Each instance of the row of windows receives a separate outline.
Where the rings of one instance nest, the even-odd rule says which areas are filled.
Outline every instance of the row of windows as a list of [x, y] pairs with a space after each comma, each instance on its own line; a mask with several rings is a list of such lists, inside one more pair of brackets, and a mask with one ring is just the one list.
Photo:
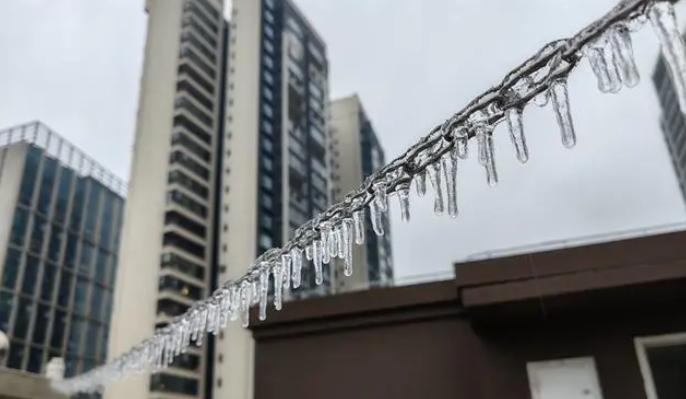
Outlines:
[[171, 246], [182, 250], [190, 254], [195, 256], [200, 259], [205, 259], [205, 246], [192, 241], [174, 232], [169, 232], [164, 234], [163, 239], [163, 246]]
[[188, 218], [177, 212], [173, 211], [165, 212], [165, 225], [177, 225], [201, 238], [206, 238], [206, 229], [204, 225], [194, 221]]
[[184, 115], [177, 115], [174, 119], [174, 127], [182, 127], [205, 143], [210, 144], [211, 142], [211, 137], [204, 128], [201, 127]]
[[212, 119], [211, 115], [202, 110], [195, 105], [191, 101], [188, 97], [182, 96], [175, 100], [175, 110], [186, 110], [192, 115], [200, 121], [210, 127], [212, 126]]
[[212, 32], [208, 30], [208, 27], [203, 24], [191, 14], [187, 14], [183, 16], [182, 23], [182, 29], [186, 30], [190, 29], [197, 33], [201, 37], [213, 48], [217, 48], [217, 41]]
[[193, 300], [200, 300], [203, 296], [203, 289], [173, 276], [166, 275], [159, 278], [158, 288], [160, 292], [165, 291], [170, 291]]
[[185, 63], [180, 65], [178, 69], [178, 73], [180, 77], [187, 76], [195, 83], [197, 84], [205, 90], [211, 95], [214, 95], [215, 86], [212, 84], [199, 73], [195, 69], [192, 65]]
[[204, 267], [180, 256], [176, 254], [166, 253], [161, 256], [161, 267], [164, 269], [176, 270], [202, 281], [205, 275], [204, 271]]
[[194, 396], [198, 394], [199, 390], [199, 385], [197, 380], [178, 376], [174, 376], [162, 373], [151, 376], [150, 387], [150, 391], [173, 393]]
[[207, 218], [207, 207], [181, 192], [177, 190], [172, 190], [167, 194], [167, 199], [168, 203], [173, 202], [179, 205], [202, 218]]
[[[216, 34], [218, 27], [214, 20], [208, 16], [205, 12], [200, 9], [195, 1], [187, 1], [184, 5], [184, 11], [190, 13], [194, 15], [209, 27], [212, 32]], [[208, 4], [205, 8], [209, 7], [212, 8]], [[214, 19], [216, 20], [216, 15]]]
[[178, 150], [176, 150], [171, 153], [170, 158], [170, 163], [173, 164], [177, 163], [183, 166], [187, 169], [192, 172], [206, 181], [209, 177], [209, 170], [205, 167], [183, 152]]
[[192, 153], [202, 159], [206, 161], [210, 161], [210, 152], [203, 146], [199, 144], [193, 139], [189, 136], [181, 132], [175, 132], [172, 136], [172, 145], [179, 145], [187, 149]]
[[195, 87], [189, 81], [184, 79], [177, 83], [177, 91], [182, 92], [188, 95], [199, 103], [204, 107], [210, 112], [212, 112], [214, 108], [212, 100], [199, 90]]
[[199, 197], [207, 199], [209, 194], [208, 188], [205, 185], [198, 182], [180, 170], [176, 169], [178, 170], [173, 170], [169, 173], [168, 182], [170, 184], [176, 183], [182, 186]]

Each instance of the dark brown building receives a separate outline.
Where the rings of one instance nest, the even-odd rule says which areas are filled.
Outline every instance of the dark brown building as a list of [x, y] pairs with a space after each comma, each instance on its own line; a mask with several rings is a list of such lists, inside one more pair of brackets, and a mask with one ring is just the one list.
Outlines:
[[457, 265], [455, 280], [353, 293], [292, 303], [252, 327], [256, 342], [255, 375], [255, 398], [514, 398], [555, 399], [594, 398], [617, 399], [686, 398], [686, 231], [608, 243], [466, 263]]

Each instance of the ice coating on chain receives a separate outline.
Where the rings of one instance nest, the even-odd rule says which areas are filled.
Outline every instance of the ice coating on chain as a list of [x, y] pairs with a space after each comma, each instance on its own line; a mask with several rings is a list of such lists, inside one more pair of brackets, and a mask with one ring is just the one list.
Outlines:
[[566, 148], [571, 148], [575, 146], [576, 142], [576, 137], [570, 110], [569, 103], [567, 85], [566, 80], [561, 79], [554, 82], [551, 87], [551, 94], [555, 115], [560, 129], [562, 142]]
[[413, 180], [415, 183], [416, 191], [418, 196], [424, 196], [426, 192], [426, 172], [424, 171], [420, 171], [414, 176]]
[[[205, 331], [216, 333], [225, 326], [228, 307], [231, 320], [238, 319], [242, 313], [239, 287], [248, 285], [252, 303], [261, 299], [258, 281], [261, 268], [256, 271], [250, 271], [235, 282], [228, 283], [224, 286], [229, 295], [215, 293], [173, 320], [167, 327], [157, 329], [153, 336], [107, 364], [70, 379], [54, 383], [62, 390], [70, 393], [83, 392], [95, 392], [108, 383], [130, 374], [144, 371], [148, 368], [159, 370], [171, 364], [176, 353], [182, 353], [195, 338], [201, 342]], [[482, 94], [450, 119], [451, 123], [471, 129], [476, 128], [470, 116], [483, 110], [483, 106], [497, 104], [499, 107], [487, 107], [488, 118], [480, 120], [488, 125], [510, 108], [524, 106], [519, 100], [536, 102], [547, 97], [540, 95], [529, 100], [531, 92], [550, 85], [549, 79], [565, 78], [578, 61], [576, 55], [585, 43], [597, 42], [602, 34], [606, 43], [610, 42], [611, 55], [603, 55], [604, 60], [610, 59], [617, 68], [619, 79], [624, 86], [632, 85], [632, 77], [627, 73], [624, 50], [630, 49], [628, 41], [617, 42], [631, 37], [615, 37], [611, 30], [624, 23], [631, 32], [644, 18], [639, 14], [649, 9], [653, 2], [646, 0], [629, 0], [623, 2], [607, 16], [590, 25], [573, 38], [550, 43], [525, 63], [525, 67], [536, 65], [547, 57], [545, 49], [550, 47], [555, 52], [563, 48], [556, 56], [563, 55], [562, 66], [552, 75], [548, 72], [540, 72], [541, 68], [533, 71], [518, 67], [509, 74], [503, 82], [512, 77], [518, 84], [526, 75], [537, 76], [530, 88], [511, 98], [506, 95], [510, 88], [504, 83]], [[400, 157], [371, 177], [372, 191], [374, 182], [383, 181], [387, 187], [397, 187], [397, 177], [390, 176], [398, 165], [412, 179], [417, 180], [415, 170], [441, 159], [435, 152], [443, 148], [434, 146], [445, 137], [434, 129]], [[315, 220], [294, 237], [277, 254], [266, 260], [267, 271], [280, 262], [280, 255], [297, 245], [301, 248], [309, 248], [313, 240], [319, 238], [319, 220]], [[336, 204], [323, 213], [322, 221], [334, 220], [337, 224], [341, 222], [340, 215], [345, 215], [367, 203], [369, 192], [369, 185], [349, 194], [351, 201], [344, 205]], [[684, 70], [683, 49], [676, 48], [675, 52], [682, 55], [682, 61], [672, 62], [671, 73], [679, 79], [675, 84], [682, 94], [686, 91], [683, 77], [673, 72]], [[660, 36], [660, 29], [665, 30], [663, 15], [658, 15], [653, 22]], [[675, 41], [683, 46], [681, 38], [676, 32], [670, 39], [673, 44], [662, 47], [669, 51]], [[337, 244], [336, 255], [345, 257]], [[672, 9], [669, 4], [654, 6]], [[672, 30], [677, 31], [672, 15]], [[679, 102], [682, 109], [684, 103], [682, 95]], [[295, 257], [290, 268], [295, 268]], [[214, 305], [212, 313], [206, 311]], [[343, 239], [335, 238], [338, 244]], [[653, 9], [652, 13], [661, 14]], [[565, 69], [565, 63], [571, 67]], [[313, 254], [310, 248], [310, 260]]]
[[365, 241], [365, 218], [363, 208], [352, 212], [354, 226], [355, 242], [358, 245], [362, 245]]
[[402, 221], [410, 221], [410, 213], [409, 192], [410, 190], [409, 183], [401, 183], [396, 187], [396, 191], [399, 203], [401, 218]]
[[487, 183], [491, 186], [497, 185], [498, 179], [497, 171], [495, 163], [492, 133], [492, 127], [487, 125], [480, 125], [475, 128], [479, 151], [479, 162], [485, 169], [487, 179]]
[[457, 190], [457, 180], [458, 154], [457, 148], [455, 147], [442, 156], [441, 161], [445, 179], [448, 215], [453, 218], [458, 217]]
[[516, 157], [520, 163], [526, 163], [529, 158], [526, 140], [523, 129], [523, 125], [522, 108], [511, 108], [506, 111], [506, 118], [511, 140], [515, 149]]
[[629, 29], [623, 25], [619, 24], [610, 30], [608, 34], [614, 54], [614, 59], [617, 65], [622, 81], [626, 87], [634, 87], [639, 83], [640, 79], [639, 73], [634, 58], [632, 41]]
[[672, 82], [676, 91], [681, 112], [686, 114], [686, 50], [684, 47], [684, 42], [677, 25], [674, 9], [672, 4], [666, 1], [660, 1], [653, 4], [648, 11], [648, 17], [657, 36], [661, 46], [662, 54], [664, 58], [670, 74]]
[[259, 314], [259, 320], [266, 320], [266, 314], [268, 298], [268, 294], [269, 272], [266, 268], [260, 271], [259, 279], [260, 291]]
[[370, 215], [373, 230], [376, 235], [380, 236], [384, 235], [383, 216], [383, 211], [380, 209], [377, 201], [372, 201], [369, 203]]
[[435, 193], [434, 204], [434, 214], [441, 215], [444, 211], [444, 207], [445, 209], [441, 179], [441, 166], [440, 162], [435, 162], [427, 167], [429, 178]]
[[353, 254], [353, 219], [347, 218], [342, 221], [341, 230], [341, 239], [343, 250], [342, 256], [344, 260], [344, 275], [347, 277], [351, 276], [353, 272], [353, 266], [352, 262]]
[[318, 240], [314, 240], [312, 243], [313, 261], [315, 273], [315, 281], [316, 285], [321, 285], [323, 281], [323, 266], [322, 262], [323, 254], [322, 242]]
[[302, 258], [303, 254], [301, 249], [297, 247], [291, 249], [290, 253], [292, 264], [292, 287], [295, 289], [299, 288], [301, 284], [302, 272]]

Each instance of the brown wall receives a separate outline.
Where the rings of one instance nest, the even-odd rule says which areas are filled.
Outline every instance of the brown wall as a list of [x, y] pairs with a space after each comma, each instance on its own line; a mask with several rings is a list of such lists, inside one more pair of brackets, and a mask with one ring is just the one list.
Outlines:
[[[584, 356], [595, 357], [602, 391], [606, 399], [644, 399], [645, 395], [633, 341], [634, 337], [686, 331], [686, 279], [628, 279], [621, 275], [592, 289], [573, 282], [589, 280], [578, 273], [597, 273], [599, 264], [586, 256], [584, 268], [575, 268], [560, 293], [550, 292], [532, 299], [527, 296], [510, 301], [477, 301], [478, 306], [464, 305], [465, 287], [453, 281], [368, 291], [288, 304], [281, 312], [269, 314], [268, 321], [252, 326], [256, 341], [255, 398], [530, 398], [525, 362]], [[639, 259], [642, 265], [650, 265], [653, 276], [673, 266], [673, 256], [663, 256], [674, 248], [660, 246], [659, 257]], [[487, 278], [470, 278], [470, 289], [485, 287], [493, 299], [493, 285], [511, 292], [496, 272]], [[632, 240], [632, 249], [662, 241], [652, 239], [648, 242]], [[512, 280], [518, 284], [530, 278], [524, 275]], [[636, 269], [627, 266], [627, 273], [635, 277]], [[682, 242], [666, 236], [674, 246]], [[586, 253], [604, 253], [600, 247]], [[512, 259], [504, 259], [502, 265], [512, 265]], [[564, 249], [556, 254], [564, 257]]]

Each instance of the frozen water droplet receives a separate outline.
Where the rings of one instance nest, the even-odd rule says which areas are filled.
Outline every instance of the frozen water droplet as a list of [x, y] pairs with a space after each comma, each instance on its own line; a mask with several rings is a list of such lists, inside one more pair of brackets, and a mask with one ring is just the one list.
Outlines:
[[458, 217], [457, 190], [457, 177], [458, 157], [456, 148], [454, 148], [443, 155], [441, 160], [443, 171], [445, 175], [447, 200], [448, 215], [453, 218]]
[[686, 50], [684, 47], [684, 42], [677, 25], [676, 18], [673, 5], [667, 1], [660, 1], [653, 4], [648, 11], [648, 17], [659, 40], [663, 56], [667, 65], [682, 113], [686, 113]]
[[283, 278], [283, 286], [284, 290], [288, 290], [290, 288], [291, 274], [291, 258], [289, 254], [281, 254], [281, 263]]
[[274, 306], [276, 310], [281, 310], [282, 308], [283, 279], [283, 273], [282, 268], [280, 263], [274, 263], [272, 267], [272, 272], [274, 280]]
[[528, 153], [528, 149], [523, 130], [522, 109], [518, 108], [511, 108], [506, 111], [506, 116], [511, 140], [515, 149], [517, 159], [522, 163], [526, 163], [529, 158]]
[[427, 169], [431, 183], [435, 193], [434, 206], [434, 211], [438, 216], [444, 212], [444, 203], [442, 187], [441, 180], [441, 167], [440, 162], [435, 162], [428, 166]]
[[354, 223], [355, 235], [355, 244], [362, 245], [365, 241], [365, 220], [364, 209], [359, 209], [352, 213]]
[[319, 225], [320, 231], [320, 238], [323, 250], [322, 257], [322, 262], [327, 265], [330, 261], [329, 242], [331, 226], [328, 222], [324, 222]]
[[565, 147], [570, 148], [574, 147], [576, 143], [576, 137], [570, 110], [566, 80], [561, 79], [554, 82], [551, 87], [551, 95], [555, 114], [561, 133], [562, 142]]
[[534, 96], [533, 100], [534, 104], [540, 107], [544, 107], [548, 104], [549, 98], [548, 91], [546, 90]]
[[251, 283], [247, 281], [243, 281], [240, 288], [241, 294], [241, 304], [240, 302], [242, 324], [243, 328], [248, 327], [249, 323], [249, 311], [252, 292], [252, 287]]
[[336, 240], [337, 246], [337, 253], [336, 255], [340, 258], [344, 258], [345, 256], [345, 250], [346, 252], [343, 234], [343, 223], [341, 223], [341, 224], [335, 231]]
[[373, 186], [374, 193], [375, 197], [374, 196], [374, 201], [376, 201], [378, 206], [380, 210], [385, 212], [387, 209], [387, 201], [386, 184], [383, 182], [376, 182]]
[[591, 43], [583, 48], [583, 53], [587, 58], [596, 77], [598, 82], [598, 89], [604, 93], [616, 93], [621, 87], [621, 81], [619, 81], [619, 76], [616, 69], [611, 51], [608, 51], [608, 46], [604, 37], [598, 42]]

